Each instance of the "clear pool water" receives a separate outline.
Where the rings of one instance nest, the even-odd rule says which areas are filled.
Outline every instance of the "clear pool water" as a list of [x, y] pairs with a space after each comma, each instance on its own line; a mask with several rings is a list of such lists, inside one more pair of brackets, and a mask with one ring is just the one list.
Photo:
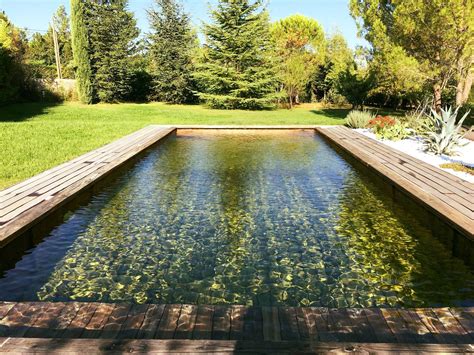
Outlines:
[[386, 307], [474, 305], [474, 277], [472, 271], [444, 247], [406, 206], [396, 204], [313, 132], [261, 132], [250, 131], [216, 132], [184, 131], [152, 151], [83, 207], [75, 211], [40, 244], [26, 253], [13, 269], [5, 271], [0, 279], [0, 300], [88, 301], [149, 303], [232, 304], [349, 307]]

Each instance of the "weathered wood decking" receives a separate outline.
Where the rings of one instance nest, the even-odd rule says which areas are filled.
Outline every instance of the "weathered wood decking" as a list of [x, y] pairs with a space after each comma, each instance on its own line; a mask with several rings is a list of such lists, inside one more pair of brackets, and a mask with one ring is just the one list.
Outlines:
[[474, 344], [474, 308], [382, 309], [338, 309], [316, 308], [220, 306], [172, 305], [141, 305], [94, 303], [64, 303], [31, 302], [27, 303], [0, 303], [0, 338], [106, 339], [227, 340], [258, 342], [293, 342], [415, 344]]
[[421, 203], [459, 231], [464, 235], [474, 240], [474, 184], [468, 182], [440, 169], [387, 146], [346, 127], [338, 126], [336, 127], [318, 127], [317, 131], [341, 148], [349, 153], [363, 164], [372, 168], [403, 191], [407, 192], [413, 198]]
[[70, 199], [114, 170], [139, 153], [145, 150], [175, 130], [174, 128], [159, 126], [149, 126], [125, 137], [44, 172], [29, 179], [4, 190], [0, 191], [0, 248], [6, 244], [18, 234], [45, 217]]

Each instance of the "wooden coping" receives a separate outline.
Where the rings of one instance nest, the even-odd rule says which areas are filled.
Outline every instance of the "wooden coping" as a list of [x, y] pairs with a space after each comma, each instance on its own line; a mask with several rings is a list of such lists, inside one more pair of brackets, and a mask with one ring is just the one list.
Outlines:
[[71, 199], [113, 171], [138, 154], [156, 143], [161, 139], [174, 132], [176, 128], [159, 126], [149, 126], [145, 128], [77, 158], [46, 171], [27, 180], [4, 190], [0, 191], [0, 248], [4, 246], [16, 236], [20, 234], [36, 223], [43, 219]]
[[474, 240], [474, 185], [456, 176], [385, 145], [346, 127], [340, 126], [336, 127], [319, 127], [315, 129], [335, 144], [354, 157], [363, 164], [373, 169], [410, 196], [421, 203], [447, 223], [472, 240]]
[[474, 308], [372, 309], [334, 309], [328, 308], [217, 306], [170, 304], [148, 304], [142, 305], [99, 303], [82, 303], [78, 302], [64, 303], [36, 302], [16, 303], [0, 302], [0, 338], [103, 339], [221, 340], [257, 342], [297, 342], [415, 344], [474, 344]]

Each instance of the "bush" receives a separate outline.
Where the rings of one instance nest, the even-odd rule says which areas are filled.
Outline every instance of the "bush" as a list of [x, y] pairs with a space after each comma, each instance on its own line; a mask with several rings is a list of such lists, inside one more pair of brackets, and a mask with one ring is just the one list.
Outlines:
[[463, 121], [468, 117], [469, 112], [465, 113], [456, 125], [456, 122], [459, 108], [453, 112], [451, 107], [446, 109], [442, 109], [440, 114], [432, 110], [431, 112], [431, 116], [428, 116], [430, 120], [429, 124], [425, 124], [426, 133], [424, 137], [425, 149], [437, 155], [445, 154], [446, 155], [451, 155], [455, 154], [455, 149], [460, 146], [462, 146], [461, 140], [466, 133], [461, 134]]
[[347, 126], [351, 128], [366, 128], [368, 125], [370, 121], [374, 119], [374, 115], [368, 111], [364, 110], [365, 111], [354, 110], [350, 111], [345, 120], [346, 127]]
[[404, 139], [409, 137], [413, 131], [408, 127], [407, 123], [401, 122], [389, 116], [380, 116], [380, 115], [370, 121], [368, 125], [379, 139], [388, 140], [399, 140]]

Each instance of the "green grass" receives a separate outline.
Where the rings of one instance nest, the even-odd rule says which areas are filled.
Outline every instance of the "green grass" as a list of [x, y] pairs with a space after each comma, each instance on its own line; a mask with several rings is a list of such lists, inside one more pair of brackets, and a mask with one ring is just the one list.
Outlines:
[[52, 167], [112, 141], [150, 124], [205, 124], [256, 125], [313, 124], [327, 125], [343, 123], [348, 110], [344, 109], [322, 109], [310, 104], [293, 110], [281, 110], [257, 112], [212, 110], [199, 106], [180, 106], [157, 103], [145, 104], [127, 104], [86, 106], [76, 103], [70, 103], [52, 106], [40, 103], [30, 103], [26, 104], [17, 104], [0, 108], [0, 149], [2, 158], [0, 168], [0, 189], [30, 177]]

